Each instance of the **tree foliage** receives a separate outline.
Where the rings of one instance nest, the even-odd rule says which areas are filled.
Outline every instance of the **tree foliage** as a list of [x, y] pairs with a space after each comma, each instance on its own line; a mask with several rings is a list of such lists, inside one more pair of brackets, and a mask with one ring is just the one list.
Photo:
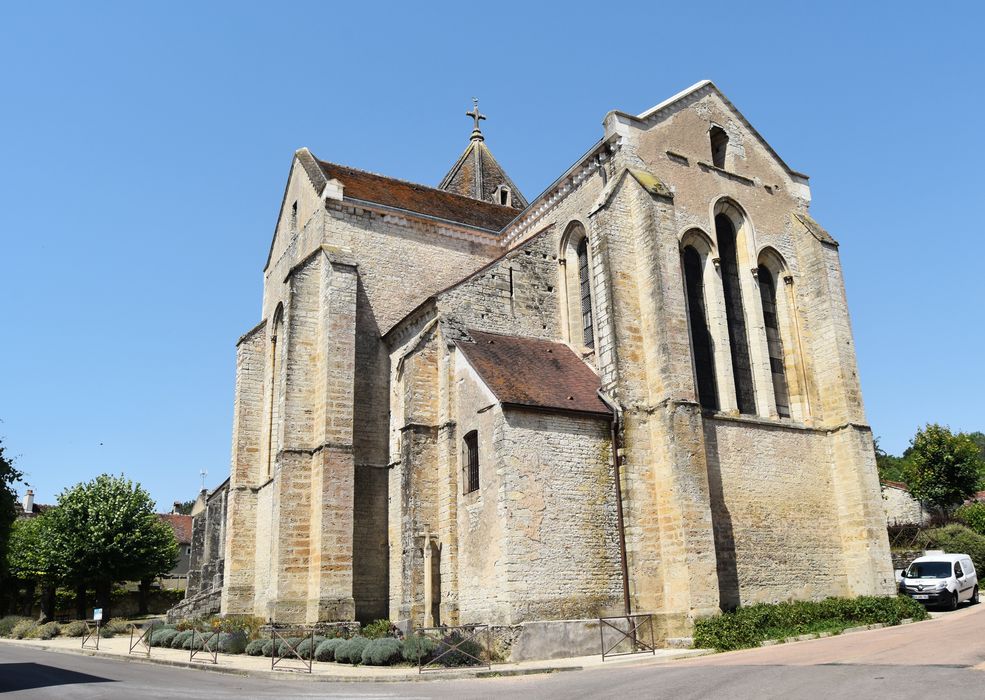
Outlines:
[[76, 584], [85, 584], [108, 593], [112, 582], [152, 578], [171, 571], [178, 557], [178, 547], [171, 527], [159, 519], [154, 511], [154, 502], [142, 487], [122, 477], [102, 475], [91, 481], [79, 484], [59, 494], [56, 507], [50, 511], [52, 524], [51, 531], [55, 554], [63, 565], [66, 578]]
[[880, 479], [884, 481], [905, 482], [906, 478], [905, 465], [905, 458], [899, 457], [888, 453], [880, 447], [878, 437], [875, 440], [875, 451], [876, 461]]
[[10, 573], [19, 579], [50, 583], [59, 581], [64, 572], [53, 545], [55, 538], [51, 529], [52, 525], [50, 511], [32, 518], [15, 521], [11, 533], [7, 555], [7, 560]]
[[979, 489], [985, 471], [985, 465], [979, 447], [969, 435], [961, 433], [953, 434], [947, 427], [929, 423], [924, 429], [917, 432], [905, 457], [905, 480], [913, 496], [920, 501], [948, 513]]
[[6, 455], [2, 441], [0, 441], [0, 615], [6, 611], [8, 586], [7, 581], [7, 561], [8, 541], [10, 536], [11, 528], [16, 516], [17, 493], [12, 486], [21, 480], [23, 474], [14, 467], [13, 459]]

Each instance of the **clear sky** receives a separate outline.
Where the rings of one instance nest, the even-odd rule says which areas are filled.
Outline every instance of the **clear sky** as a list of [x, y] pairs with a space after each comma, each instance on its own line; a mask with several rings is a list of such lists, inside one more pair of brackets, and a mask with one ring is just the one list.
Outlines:
[[203, 467], [211, 487], [228, 475], [236, 339], [259, 321], [262, 271], [293, 151], [307, 145], [318, 157], [418, 182], [435, 185], [467, 144], [472, 122], [463, 115], [478, 95], [488, 144], [528, 199], [540, 192], [601, 136], [601, 119], [611, 108], [638, 113], [703, 78], [713, 79], [790, 165], [811, 175], [814, 215], [840, 242], [868, 418], [887, 450], [899, 453], [920, 424], [934, 420], [961, 430], [985, 430], [982, 229], [985, 87], [979, 31], [985, 19], [981, 3], [661, 3], [522, 3], [494, 2], [432, 3], [5, 3], [0, 11], [0, 301], [0, 437], [45, 503], [63, 488], [107, 470], [142, 481], [163, 508], [196, 495]]

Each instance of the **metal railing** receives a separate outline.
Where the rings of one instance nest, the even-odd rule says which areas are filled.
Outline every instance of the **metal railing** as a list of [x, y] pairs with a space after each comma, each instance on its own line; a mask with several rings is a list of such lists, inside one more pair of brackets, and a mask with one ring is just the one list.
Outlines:
[[[314, 642], [315, 634], [314, 627], [303, 626], [285, 627], [277, 627], [271, 622], [266, 628], [269, 633], [272, 645], [271, 652], [271, 670], [299, 671], [311, 674], [315, 648]], [[308, 659], [304, 658], [300, 651], [300, 647], [307, 639], [309, 646]]]
[[[142, 645], [145, 648], [137, 653], [144, 653], [149, 658], [151, 651], [151, 639], [153, 634], [159, 623], [156, 621], [151, 621], [143, 630], [133, 623], [128, 623], [130, 634], [129, 649], [128, 653], [132, 655], [137, 647]], [[138, 638], [133, 638], [136, 633]]]
[[419, 673], [426, 671], [449, 669], [450, 668], [484, 666], [491, 669], [492, 648], [491, 643], [491, 628], [486, 623], [451, 627], [446, 626], [415, 629], [414, 636], [429, 639], [434, 643], [434, 649], [427, 653], [423, 653], [418, 656]]
[[[83, 634], [81, 648], [97, 650], [99, 649], [100, 630], [100, 620], [85, 620], [86, 630]], [[95, 641], [94, 646], [91, 642], [92, 637], [95, 637]]]
[[[202, 661], [207, 663], [218, 664], [218, 659], [220, 631], [201, 632], [193, 629], [190, 644], [190, 662], [200, 655], [204, 657]], [[200, 646], [198, 644], [198, 639], [202, 642]]]
[[[603, 663], [607, 657], [621, 656], [633, 654], [648, 653], [655, 655], [655, 646], [652, 614], [631, 614], [619, 616], [599, 618], [600, 637]], [[615, 641], [607, 644], [606, 635], [606, 630], [614, 630]], [[615, 621], [625, 621], [624, 629], [617, 625]], [[645, 636], [649, 637], [649, 642], [643, 641]]]

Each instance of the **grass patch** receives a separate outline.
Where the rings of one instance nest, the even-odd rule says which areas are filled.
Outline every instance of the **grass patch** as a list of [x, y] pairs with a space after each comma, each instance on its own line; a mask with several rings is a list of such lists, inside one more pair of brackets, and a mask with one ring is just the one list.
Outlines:
[[772, 604], [758, 604], [713, 617], [698, 620], [695, 624], [694, 643], [696, 647], [725, 651], [759, 646], [762, 641], [826, 632], [836, 634], [848, 628], [872, 624], [898, 625], [902, 619], [925, 620], [928, 616], [924, 606], [906, 596], [888, 597], [863, 596], [858, 598], [830, 598], [820, 601], [803, 601]]

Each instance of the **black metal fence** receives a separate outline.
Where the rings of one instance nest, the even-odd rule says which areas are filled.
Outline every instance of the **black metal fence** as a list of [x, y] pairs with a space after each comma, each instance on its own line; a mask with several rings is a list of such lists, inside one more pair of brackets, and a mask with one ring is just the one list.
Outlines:
[[145, 656], [150, 657], [151, 647], [151, 639], [154, 632], [160, 623], [157, 621], [151, 621], [143, 629], [132, 623], [127, 623], [130, 633], [129, 650], [128, 654], [133, 654], [136, 649]]
[[646, 653], [655, 654], [656, 649], [652, 614], [632, 614], [619, 616], [599, 618], [600, 637], [603, 663], [609, 657]]
[[[81, 648], [86, 649], [99, 650], [100, 628], [100, 620], [85, 620], [86, 628], [86, 632], [83, 634]], [[95, 642], [91, 642], [94, 636]]]
[[217, 665], [219, 648], [220, 634], [219, 630], [203, 632], [193, 629], [190, 644], [190, 662], [201, 656], [201, 661]]
[[[268, 632], [272, 644], [271, 653], [271, 670], [297, 671], [311, 673], [315, 649], [315, 628], [310, 626], [279, 627], [271, 623], [264, 630]], [[308, 659], [304, 658], [300, 648], [304, 641], [308, 641]]]
[[415, 629], [412, 637], [408, 637], [404, 642], [406, 650], [408, 644], [416, 645], [419, 673], [465, 667], [482, 667], [491, 668], [493, 654], [491, 628], [486, 623], [451, 627], [447, 626]]

